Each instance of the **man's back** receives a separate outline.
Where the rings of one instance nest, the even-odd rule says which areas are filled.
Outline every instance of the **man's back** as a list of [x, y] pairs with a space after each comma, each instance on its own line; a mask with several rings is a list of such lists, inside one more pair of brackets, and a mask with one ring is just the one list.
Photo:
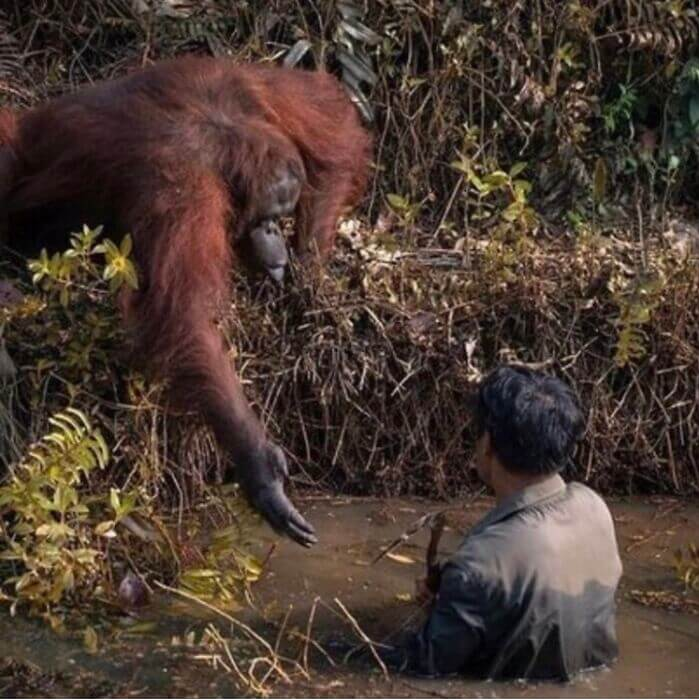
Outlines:
[[432, 672], [470, 671], [494, 678], [528, 677], [533, 678], [568, 679], [577, 671], [609, 663], [617, 656], [614, 616], [614, 596], [621, 571], [612, 518], [603, 500], [586, 486], [576, 483], [566, 484], [557, 474], [506, 499], [475, 526], [454, 555], [445, 563], [438, 601], [419, 640], [420, 669]]

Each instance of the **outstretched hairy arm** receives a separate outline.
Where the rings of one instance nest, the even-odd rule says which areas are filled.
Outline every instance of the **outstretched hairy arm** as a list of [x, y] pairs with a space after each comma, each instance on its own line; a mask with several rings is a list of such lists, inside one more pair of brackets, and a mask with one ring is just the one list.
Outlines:
[[198, 410], [214, 432], [218, 442], [231, 456], [245, 492], [274, 528], [307, 547], [317, 541], [313, 529], [297, 511], [284, 493], [283, 483], [287, 475], [287, 465], [282, 450], [267, 438], [263, 427], [246, 400], [241, 383], [233, 369], [222, 339], [214, 323], [216, 312], [227, 297], [230, 254], [226, 232], [231, 206], [225, 183], [212, 173], [163, 162], [157, 172], [135, 178], [141, 185], [135, 192], [124, 194], [135, 243], [135, 251], [143, 276], [143, 286], [125, 301], [126, 320], [133, 339], [133, 356], [147, 357], [150, 369], [169, 380], [172, 397], [179, 405]]

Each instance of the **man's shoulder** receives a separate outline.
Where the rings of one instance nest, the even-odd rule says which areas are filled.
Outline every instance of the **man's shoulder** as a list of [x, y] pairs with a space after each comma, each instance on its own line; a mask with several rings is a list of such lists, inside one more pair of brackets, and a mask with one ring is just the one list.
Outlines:
[[574, 493], [586, 497], [591, 497], [604, 503], [603, 498], [593, 489], [587, 485], [579, 481], [570, 480], [566, 482], [566, 488], [569, 493]]
[[[613, 535], [614, 528], [611, 513], [604, 499], [595, 491], [583, 483], [570, 481], [559, 495], [524, 508], [507, 517], [466, 536], [458, 548], [448, 560], [452, 565], [485, 580], [493, 576], [499, 577], [504, 569], [517, 562], [527, 565], [538, 560], [549, 538], [556, 539], [559, 527], [564, 526], [568, 536], [593, 532]], [[565, 512], [566, 516], [562, 521], [559, 514]]]
[[607, 516], [611, 519], [611, 514], [607, 503], [601, 495], [587, 485], [577, 481], [571, 481], [566, 484], [566, 490], [569, 500], [573, 502], [580, 502], [584, 507], [595, 508], [591, 511], [596, 511]]

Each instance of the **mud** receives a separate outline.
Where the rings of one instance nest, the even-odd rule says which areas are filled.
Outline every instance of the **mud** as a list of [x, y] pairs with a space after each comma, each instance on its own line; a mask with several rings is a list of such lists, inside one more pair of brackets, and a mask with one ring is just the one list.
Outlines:
[[[338, 654], [336, 668], [310, 646], [308, 679], [295, 675], [291, 684], [278, 683], [267, 688], [277, 696], [564, 696], [696, 696], [699, 692], [699, 596], [685, 595], [672, 567], [672, 553], [679, 547], [699, 539], [699, 505], [687, 501], [657, 498], [616, 500], [611, 503], [624, 565], [624, 575], [619, 592], [618, 630], [621, 658], [612, 668], [582, 676], [570, 684], [483, 683], [467, 679], [429, 680], [403, 676], [385, 678], [376, 663], [352, 660], [346, 665]], [[335, 601], [339, 599], [366, 634], [374, 641], [383, 641], [404, 624], [418, 624], [422, 613], [410, 600], [414, 578], [422, 574], [428, 533], [422, 530], [397, 549], [398, 560], [385, 557], [374, 565], [368, 564], [384, 546], [426, 512], [443, 508], [442, 503], [406, 499], [385, 501], [338, 498], [307, 499], [304, 510], [321, 534], [321, 544], [307, 552], [289, 542], [280, 542], [268, 562], [264, 578], [253, 589], [255, 609], [242, 609], [237, 617], [274, 643], [283, 619], [287, 630], [308, 628], [309, 615], [313, 611], [312, 638], [326, 648], [331, 640], [358, 641], [358, 632]], [[79, 640], [59, 637], [40, 621], [3, 616], [0, 643], [0, 696], [103, 696], [117, 694], [135, 696], [239, 696], [248, 693], [235, 678], [195, 657], [203, 652], [197, 646], [173, 645], [173, 639], [199, 638], [203, 624], [215, 617], [197, 607], [163, 599], [104, 641], [96, 654], [89, 654]], [[445, 553], [453, 549], [463, 534], [493, 503], [482, 498], [451, 514], [440, 548]], [[275, 539], [265, 531], [260, 538], [261, 551]]]

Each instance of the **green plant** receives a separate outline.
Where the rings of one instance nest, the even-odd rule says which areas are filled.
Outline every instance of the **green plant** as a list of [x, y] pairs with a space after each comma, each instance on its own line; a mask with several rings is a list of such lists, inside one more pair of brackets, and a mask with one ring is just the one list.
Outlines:
[[470, 218], [477, 219], [491, 218], [493, 206], [484, 211], [483, 202], [494, 195], [500, 195], [500, 200], [496, 206], [496, 215], [505, 223], [512, 224], [525, 231], [529, 230], [536, 224], [537, 218], [535, 211], [528, 203], [528, 197], [532, 188], [531, 182], [518, 176], [528, 167], [526, 162], [515, 162], [507, 172], [498, 168], [487, 170], [485, 165], [478, 163], [464, 153], [460, 153], [459, 158], [451, 163], [451, 167], [462, 174], [477, 196], [477, 212]]
[[419, 202], [415, 203], [400, 195], [393, 193], [388, 193], [387, 198], [388, 204], [397, 216], [402, 226], [408, 227], [414, 224], [418, 217], [422, 206]]
[[[365, 91], [374, 87], [378, 81], [378, 77], [372, 65], [372, 60], [368, 52], [368, 48], [375, 46], [381, 41], [381, 37], [363, 22], [365, 12], [362, 6], [353, 0], [342, 0], [337, 2], [331, 13], [333, 30], [331, 41], [325, 41], [321, 30], [321, 39], [315, 59], [317, 64], [323, 65], [326, 60], [326, 49], [330, 47], [341, 70], [341, 78], [358, 108], [367, 121], [374, 121], [374, 108]], [[313, 53], [312, 37], [305, 36], [296, 41], [288, 50], [284, 58], [284, 65], [291, 67], [297, 65], [308, 52]], [[319, 17], [322, 27], [325, 21]]]
[[95, 544], [97, 534], [107, 534], [93, 526], [94, 509], [105, 505], [99, 499], [85, 498], [80, 492], [80, 486], [88, 481], [93, 471], [105, 468], [110, 458], [110, 452], [99, 430], [94, 428], [85, 413], [72, 407], [48, 419], [52, 429], [30, 448], [25, 458], [12, 470], [7, 483], [0, 487], [0, 510], [11, 513], [11, 521], [5, 521], [0, 539], [0, 559], [12, 563], [14, 574], [4, 579], [3, 586], [13, 588], [11, 594], [15, 602], [27, 601], [34, 610], [44, 611], [67, 595], [90, 596], [102, 573], [103, 554]]
[[123, 239], [119, 247], [107, 239], [94, 248], [94, 253], [104, 253], [106, 263], [102, 277], [110, 282], [109, 290], [113, 293], [118, 291], [124, 283], [133, 290], [138, 289], [138, 281], [135, 268], [129, 257], [132, 250], [132, 238], [127, 234]]
[[[130, 258], [131, 240], [127, 235], [119, 246], [107, 239], [98, 240], [102, 229], [86, 227], [70, 236], [70, 248], [50, 257], [45, 251], [29, 262], [34, 294], [27, 293], [22, 302], [3, 310], [0, 320], [8, 330], [10, 354], [21, 357], [23, 390], [31, 411], [21, 418], [8, 416], [16, 432], [43, 435], [33, 444], [19, 441], [12, 453], [24, 455], [7, 465], [9, 474], [0, 488], [0, 512], [5, 516], [0, 534], [0, 558], [4, 563], [0, 592], [16, 606], [21, 603], [60, 626], [63, 616], [57, 610], [93, 602], [96, 597], [113, 597], [124, 569], [136, 569], [140, 577], [179, 583], [182, 588], [207, 597], [218, 604], [233, 605], [242, 597], [245, 587], [259, 576], [262, 564], [246, 552], [251, 538], [248, 526], [257, 518], [239, 493], [216, 498], [207, 490], [208, 500], [215, 501], [219, 525], [212, 540], [194, 538], [192, 531], [205, 523], [187, 525], [191, 536], [172, 535], [165, 524], [169, 506], [162, 482], [170, 476], [160, 463], [157, 423], [166, 421], [140, 377], [125, 375], [114, 350], [122, 341], [113, 297], [122, 287], [137, 288], [136, 270]], [[88, 407], [55, 410], [66, 403]], [[179, 470], [178, 494], [185, 488]], [[110, 451], [102, 432], [116, 448]], [[92, 648], [95, 639], [86, 631]]]
[[135, 268], [129, 257], [132, 247], [131, 235], [124, 236], [120, 248], [107, 238], [100, 244], [95, 244], [102, 231], [102, 226], [92, 229], [84, 225], [81, 232], [73, 233], [70, 237], [70, 247], [63, 253], [56, 252], [50, 259], [45, 249], [42, 250], [38, 259], [29, 261], [28, 267], [32, 274], [32, 283], [50, 294], [58, 294], [61, 303], [65, 308], [71, 303], [72, 295], [84, 288], [86, 284], [100, 278], [100, 271], [96, 259], [96, 255], [103, 255], [105, 264], [101, 277], [110, 282], [109, 293], [115, 293], [124, 283], [134, 290], [139, 287]]
[[686, 554], [683, 549], [678, 549], [675, 553], [673, 559], [673, 563], [677, 577], [683, 584], [686, 590], [694, 590], [699, 591], [699, 546], [691, 542], [687, 547]]
[[201, 598], [215, 602], [219, 607], [233, 609], [239, 606], [247, 585], [257, 581], [262, 573], [263, 565], [261, 561], [247, 550], [251, 542], [251, 526], [253, 522], [259, 522], [259, 518], [240, 497], [235, 504], [235, 523], [214, 532], [210, 540], [200, 553], [198, 565], [186, 567], [181, 573], [178, 580], [180, 588]]
[[35, 292], [14, 314], [19, 322], [29, 315], [35, 315], [36, 324], [24, 324], [22, 341], [28, 359], [34, 359], [37, 380], [61, 366], [61, 372], [68, 381], [77, 385], [89, 377], [95, 380], [112, 380], [113, 347], [123, 343], [122, 332], [113, 296], [125, 286], [131, 289], [138, 288], [136, 269], [129, 256], [132, 248], [131, 237], [126, 235], [119, 246], [105, 238], [98, 242], [102, 229], [86, 227], [70, 236], [70, 247], [62, 253], [57, 252], [50, 257], [44, 249], [37, 258], [27, 262]]
[[644, 357], [646, 353], [646, 334], [643, 327], [650, 323], [652, 312], [660, 302], [665, 285], [664, 277], [660, 274], [647, 274], [639, 273], [633, 277], [631, 281], [624, 284], [615, 290], [614, 297], [619, 309], [619, 318], [615, 321], [618, 331], [615, 355], [614, 359], [617, 366], [623, 367]]
[[633, 131], [633, 112], [639, 98], [636, 89], [630, 85], [618, 84], [618, 96], [603, 105], [602, 114], [605, 129], [608, 135], [615, 135], [626, 125], [630, 131]]

